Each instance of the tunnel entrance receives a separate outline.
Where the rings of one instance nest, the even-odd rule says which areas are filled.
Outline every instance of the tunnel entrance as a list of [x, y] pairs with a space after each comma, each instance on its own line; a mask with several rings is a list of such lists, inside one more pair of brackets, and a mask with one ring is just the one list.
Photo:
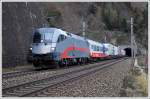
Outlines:
[[127, 56], [131, 57], [132, 52], [131, 54], [131, 48], [127, 48], [123, 49], [125, 50], [126, 57]]

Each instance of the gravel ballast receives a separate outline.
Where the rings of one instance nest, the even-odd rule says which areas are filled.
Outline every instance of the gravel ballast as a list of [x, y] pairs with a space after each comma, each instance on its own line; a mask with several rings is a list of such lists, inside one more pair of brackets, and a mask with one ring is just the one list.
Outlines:
[[[82, 66], [83, 65], [79, 66], [74, 66], [70, 68], [64, 68], [60, 69], [48, 70], [42, 72], [42, 70], [40, 73], [40, 71], [36, 73], [24, 75], [22, 76], [14, 77], [7, 79], [3, 79], [2, 82], [3, 89], [6, 88], [12, 87], [17, 85], [26, 83], [42, 79], [54, 76], [54, 75], [58, 75], [69, 72], [83, 68], [87, 68], [91, 66], [93, 64], [88, 64], [90, 65]], [[101, 63], [105, 63], [107, 61], [101, 61], [103, 62], [99, 62]], [[96, 63], [94, 64], [98, 64], [100, 63]]]
[[119, 96], [119, 94], [123, 81], [124, 77], [128, 74], [128, 70], [129, 72], [131, 65], [130, 67], [131, 62], [129, 59], [114, 65], [108, 68], [106, 68], [90, 75], [82, 78], [81, 79], [66, 83], [63, 83], [56, 86], [54, 86], [32, 95], [33, 96], [67, 96], [84, 97], [82, 96], [93, 97], [106, 97]]

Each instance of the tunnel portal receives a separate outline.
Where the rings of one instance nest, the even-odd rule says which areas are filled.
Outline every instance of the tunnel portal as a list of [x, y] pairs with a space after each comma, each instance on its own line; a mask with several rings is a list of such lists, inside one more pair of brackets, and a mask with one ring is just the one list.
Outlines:
[[132, 53], [131, 52], [131, 48], [127, 48], [123, 49], [125, 50], [126, 57], [127, 56], [131, 57]]

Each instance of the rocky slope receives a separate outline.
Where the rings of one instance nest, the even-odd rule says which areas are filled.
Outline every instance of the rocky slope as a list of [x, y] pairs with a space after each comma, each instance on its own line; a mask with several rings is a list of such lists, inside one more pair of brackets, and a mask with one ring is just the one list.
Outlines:
[[35, 28], [40, 27], [47, 22], [46, 21], [44, 18], [44, 12], [45, 7], [43, 4], [37, 3], [2, 3], [2, 41], [3, 48], [2, 49], [3, 61], [3, 65], [8, 66], [17, 65], [19, 61], [20, 63], [18, 64], [22, 64], [26, 63], [26, 55], [29, 48], [30, 44], [32, 41], [32, 33]]

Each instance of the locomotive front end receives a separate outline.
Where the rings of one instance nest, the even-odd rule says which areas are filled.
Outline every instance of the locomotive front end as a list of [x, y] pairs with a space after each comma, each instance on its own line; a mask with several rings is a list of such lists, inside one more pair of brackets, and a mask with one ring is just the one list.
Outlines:
[[49, 62], [53, 62], [53, 56], [54, 56], [53, 54], [55, 50], [56, 44], [56, 42], [53, 42], [54, 29], [53, 31], [53, 29], [41, 28], [39, 29], [38, 29], [34, 32], [33, 37], [32, 50], [33, 62], [34, 66], [38, 66], [44, 63]]

